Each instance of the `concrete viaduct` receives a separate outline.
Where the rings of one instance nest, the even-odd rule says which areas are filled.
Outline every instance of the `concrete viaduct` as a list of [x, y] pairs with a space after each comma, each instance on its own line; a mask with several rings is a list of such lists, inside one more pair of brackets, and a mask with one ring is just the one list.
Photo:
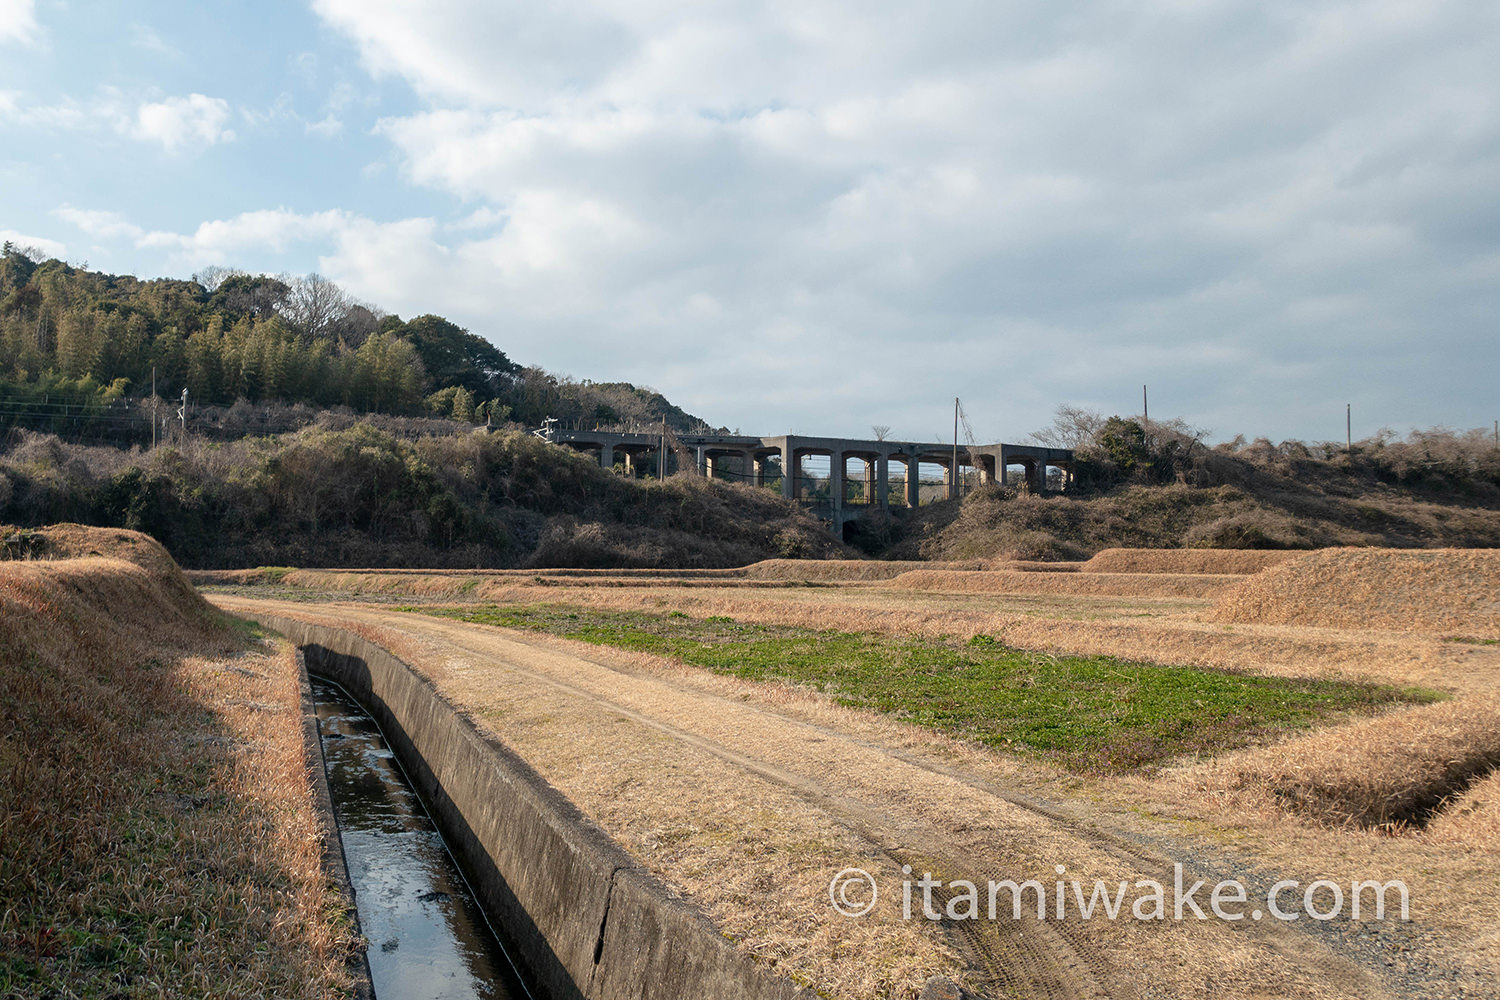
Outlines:
[[[982, 484], [1002, 481], [1008, 468], [1021, 467], [1027, 487], [1039, 494], [1048, 488], [1048, 467], [1057, 468], [1063, 490], [1072, 482], [1073, 454], [1069, 449], [1003, 443], [960, 447], [955, 471], [953, 444], [796, 436], [762, 437], [708, 434], [675, 434], [667, 449], [669, 471], [674, 444], [695, 456], [697, 470], [702, 475], [762, 486], [779, 477], [783, 496], [812, 504], [819, 516], [831, 520], [835, 531], [870, 508], [913, 507], [932, 500], [959, 497], [965, 468]], [[543, 436], [557, 444], [595, 454], [604, 469], [622, 465], [627, 475], [639, 475], [662, 451], [663, 441], [660, 433], [622, 433], [549, 429]], [[827, 456], [830, 474], [812, 477], [803, 469], [803, 460], [810, 456]], [[941, 467], [942, 481], [921, 482], [920, 465]], [[903, 468], [893, 496], [890, 465], [894, 462]], [[861, 467], [853, 477], [848, 472], [849, 460], [859, 460]]]

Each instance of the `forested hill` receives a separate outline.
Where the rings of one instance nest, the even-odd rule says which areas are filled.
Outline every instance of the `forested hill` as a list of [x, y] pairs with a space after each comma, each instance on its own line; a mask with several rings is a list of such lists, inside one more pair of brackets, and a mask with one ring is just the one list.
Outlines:
[[80, 269], [6, 243], [0, 256], [0, 427], [23, 426], [96, 437], [122, 433], [124, 412], [137, 412], [154, 385], [161, 399], [177, 400], [185, 387], [192, 406], [228, 406], [237, 402], [303, 404], [316, 408], [343, 406], [362, 412], [535, 426], [550, 415], [569, 427], [643, 427], [665, 420], [679, 431], [706, 426], [653, 391], [622, 382], [582, 382], [516, 363], [488, 340], [433, 314], [405, 320], [358, 301], [325, 278], [258, 275], [212, 267], [188, 280], [143, 280]]

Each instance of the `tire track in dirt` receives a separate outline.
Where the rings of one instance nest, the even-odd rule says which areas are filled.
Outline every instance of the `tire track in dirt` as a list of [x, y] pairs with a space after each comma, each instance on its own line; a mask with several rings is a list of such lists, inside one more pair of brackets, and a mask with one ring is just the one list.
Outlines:
[[[1097, 817], [1082, 816], [921, 754], [778, 711], [774, 706], [727, 697], [646, 669], [633, 669], [565, 643], [492, 627], [415, 616], [398, 619], [389, 611], [340, 607], [315, 614], [318, 618], [351, 621], [395, 630], [436, 647], [433, 655], [460, 653], [644, 727], [786, 789], [871, 844], [897, 866], [910, 865], [913, 873], [941, 872], [980, 884], [1012, 878], [1037, 862], [1037, 854], [993, 837], [979, 846], [937, 821], [926, 802], [883, 793], [880, 784], [860, 777], [905, 772], [908, 792], [923, 785], [950, 785], [949, 794], [992, 816], [991, 830], [1039, 835], [1042, 841], [1077, 844], [1117, 860], [1144, 877], [1161, 879], [1174, 860], [1097, 826]], [[1101, 942], [1094, 926], [1071, 914], [1067, 920], [1039, 919], [1029, 911], [1023, 920], [943, 920], [943, 929], [997, 996], [1042, 996], [1064, 1000], [1143, 996], [1127, 971], [1116, 967], [1121, 940]], [[1289, 957], [1325, 995], [1372, 997], [1385, 993], [1369, 974], [1283, 924], [1222, 924], [1217, 932], [1253, 937], [1262, 952]], [[306, 605], [277, 609], [308, 616]], [[1139, 939], [1151, 931], [1136, 926], [1129, 934]], [[1243, 987], [1229, 992], [1252, 997], [1256, 991]], [[937, 892], [934, 898], [943, 909], [950, 898]]]

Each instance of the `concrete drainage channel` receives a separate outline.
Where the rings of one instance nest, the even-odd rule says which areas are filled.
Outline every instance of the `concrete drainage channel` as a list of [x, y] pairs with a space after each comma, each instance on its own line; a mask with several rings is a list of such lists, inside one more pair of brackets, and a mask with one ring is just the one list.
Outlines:
[[415, 1000], [528, 1000], [529, 995], [461, 871], [457, 868], [428, 812], [405, 776], [377, 725], [357, 701], [334, 682], [313, 674], [309, 688], [315, 708], [325, 770], [361, 931], [370, 944], [365, 961], [375, 997]]
[[706, 918], [667, 889], [503, 743], [479, 731], [423, 677], [385, 649], [348, 631], [273, 615], [253, 615], [263, 626], [279, 631], [302, 649], [309, 672], [332, 680], [357, 699], [377, 723], [469, 879], [490, 923], [499, 929], [525, 981], [540, 995], [557, 1000], [673, 1000], [709, 997], [741, 997], [750, 1000], [808, 1000], [812, 995], [773, 975], [723, 937]]

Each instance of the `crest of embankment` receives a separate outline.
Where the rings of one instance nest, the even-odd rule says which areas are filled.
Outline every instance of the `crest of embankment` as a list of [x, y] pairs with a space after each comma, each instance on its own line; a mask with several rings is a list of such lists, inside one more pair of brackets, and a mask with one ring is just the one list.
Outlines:
[[198, 597], [158, 545], [137, 533], [66, 526], [37, 532], [0, 532], [0, 547], [20, 559], [0, 560], [0, 791], [0, 994], [10, 997], [162, 995], [285, 996], [337, 995], [349, 984], [344, 963], [357, 946], [319, 865], [294, 658], [288, 645], [254, 640]]
[[1258, 573], [1226, 592], [1205, 618], [1213, 622], [1426, 631], [1465, 630], [1494, 638], [1500, 631], [1500, 550], [1437, 549], [1419, 550], [1340, 548], [1309, 552]]

